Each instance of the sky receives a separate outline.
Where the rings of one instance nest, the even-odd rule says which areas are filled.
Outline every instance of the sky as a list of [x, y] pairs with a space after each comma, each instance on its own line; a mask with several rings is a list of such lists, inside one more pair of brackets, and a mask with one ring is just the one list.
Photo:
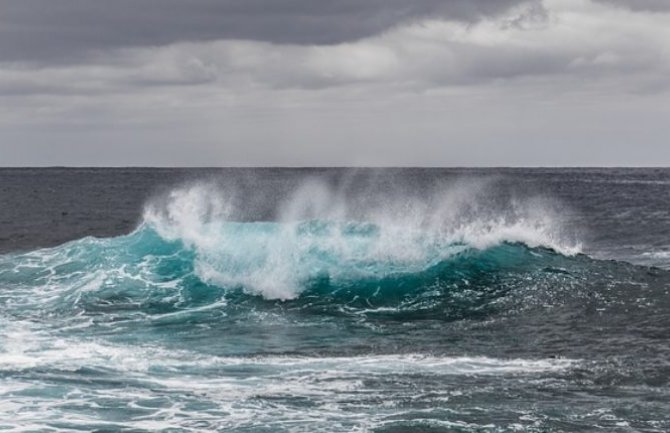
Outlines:
[[670, 166], [670, 0], [131, 0], [0, 0], [0, 166], [617, 166]]

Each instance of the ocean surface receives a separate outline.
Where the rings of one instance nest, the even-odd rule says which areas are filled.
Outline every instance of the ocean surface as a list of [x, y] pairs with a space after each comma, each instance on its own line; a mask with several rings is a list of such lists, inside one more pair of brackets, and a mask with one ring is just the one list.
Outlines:
[[71, 169], [0, 169], [0, 432], [670, 432], [670, 169]]

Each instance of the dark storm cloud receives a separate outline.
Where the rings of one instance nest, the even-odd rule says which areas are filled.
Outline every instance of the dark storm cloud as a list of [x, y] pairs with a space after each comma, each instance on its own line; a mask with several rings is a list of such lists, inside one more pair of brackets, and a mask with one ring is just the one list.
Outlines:
[[0, 61], [71, 62], [93, 51], [125, 47], [162, 45], [183, 41], [203, 41], [221, 39], [246, 39], [278, 43], [311, 44], [329, 44], [349, 41], [376, 34], [402, 22], [429, 17], [448, 18], [465, 21], [473, 21], [483, 16], [499, 13], [518, 3], [528, 3], [522, 0], [341, 0], [334, 1], [303, 0], [3, 0], [0, 4]]

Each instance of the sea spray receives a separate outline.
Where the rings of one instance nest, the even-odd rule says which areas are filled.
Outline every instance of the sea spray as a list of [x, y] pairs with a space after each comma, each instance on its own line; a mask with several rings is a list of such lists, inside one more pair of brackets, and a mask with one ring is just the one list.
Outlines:
[[299, 186], [278, 208], [279, 222], [239, 222], [232, 219], [242, 213], [227, 194], [212, 184], [197, 183], [179, 188], [152, 202], [145, 211], [144, 223], [169, 241], [178, 241], [196, 253], [195, 272], [205, 282], [226, 287], [240, 287], [268, 298], [291, 299], [299, 295], [308, 280], [322, 276], [336, 281], [383, 277], [398, 273], [415, 273], [429, 268], [468, 248], [485, 249], [505, 242], [548, 247], [565, 254], [574, 254], [580, 250], [580, 244], [566, 240], [565, 231], [554, 209], [541, 200], [532, 197], [521, 200], [513, 197], [502, 203], [488, 181], [479, 181], [459, 184], [451, 188], [437, 188], [418, 198], [391, 190], [384, 193], [367, 189], [363, 195], [352, 195], [316, 179], [309, 179]]

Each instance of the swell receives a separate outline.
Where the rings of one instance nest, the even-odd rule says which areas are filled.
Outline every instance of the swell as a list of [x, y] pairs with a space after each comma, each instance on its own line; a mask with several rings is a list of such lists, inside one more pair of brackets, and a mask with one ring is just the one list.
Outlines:
[[[643, 332], [648, 332], [646, 322], [667, 322], [667, 295], [662, 295], [670, 278], [667, 271], [611, 261], [596, 260], [582, 254], [564, 255], [547, 247], [505, 241], [482, 249], [460, 242], [439, 244], [435, 237], [418, 236], [424, 255], [400, 256], [369, 256], [364, 246], [378, 238], [380, 228], [369, 224], [344, 224], [315, 221], [297, 224], [220, 222], [216, 230], [234, 233], [235, 242], [206, 256], [198, 246], [179, 239], [167, 239], [147, 223], [128, 235], [106, 239], [84, 238], [58, 247], [19, 254], [0, 256], [0, 281], [2, 285], [0, 324], [21, 323], [39, 328], [48, 335], [112, 338], [121, 341], [156, 341], [189, 347], [193, 338], [205, 339], [216, 354], [241, 355], [263, 351], [282, 353], [328, 353], [330, 340], [347, 353], [358, 353], [357, 342], [364, 335], [365, 349], [375, 340], [380, 354], [397, 347], [401, 332], [410, 332], [401, 344], [418, 351], [428, 350], [445, 329], [465, 329], [496, 322], [516, 334], [537, 329], [553, 322], [559, 330], [593, 313], [599, 317], [626, 317], [627, 323], [636, 323]], [[245, 284], [254, 271], [266, 272], [267, 266], [248, 259], [274, 260], [278, 250], [282, 259], [291, 258], [281, 270], [290, 273], [296, 285], [291, 299], [278, 299]], [[323, 250], [323, 234], [336, 229], [344, 232], [345, 249]], [[227, 272], [228, 284], [202, 276], [203, 260], [220, 274]], [[570, 338], [591, 341], [592, 336], [579, 327]], [[283, 247], [275, 251], [259, 239], [269, 242], [282, 239]], [[562, 332], [549, 338], [560, 342], [567, 337]], [[553, 354], [549, 342], [540, 356]], [[296, 236], [286, 238], [278, 235], [287, 231]], [[310, 239], [318, 239], [316, 250]], [[287, 253], [294, 247], [300, 254]]]
[[[217, 244], [217, 249], [203, 251], [180, 240], [166, 240], [150, 226], [144, 225], [129, 235], [108, 239], [85, 238], [55, 248], [5, 256], [0, 259], [0, 278], [13, 309], [29, 311], [35, 308], [70, 311], [81, 309], [90, 312], [113, 312], [137, 310], [152, 314], [162, 314], [231, 303], [251, 305], [263, 300], [279, 299], [301, 305], [356, 309], [392, 307], [407, 310], [431, 308], [441, 310], [451, 304], [454, 316], [461, 316], [496, 297], [500, 296], [532, 275], [552, 277], [584, 261], [584, 256], [568, 257], [544, 247], [531, 248], [523, 244], [506, 242], [484, 249], [477, 249], [461, 242], [443, 243], [420, 236], [405, 242], [420, 251], [394, 253], [379, 248], [379, 228], [369, 224], [340, 226], [335, 235], [328, 231], [334, 229], [322, 221], [294, 225], [289, 232], [276, 223], [227, 223], [218, 229], [227, 235], [228, 243]], [[475, 291], [474, 297], [460, 296], [463, 291]]]
[[158, 318], [183, 313], [196, 315], [262, 309], [276, 301], [286, 302], [289, 307], [317, 314], [372, 314], [404, 319], [436, 317], [449, 320], [485, 316], [498, 309], [510, 292], [533, 285], [540, 291], [557, 284], [567, 288], [582, 285], [599, 263], [579, 254], [580, 245], [567, 238], [559, 216], [544, 202], [531, 199], [496, 200], [497, 195], [480, 184], [456, 188], [418, 200], [411, 197], [370, 195], [367, 201], [331, 191], [320, 183], [307, 183], [285, 202], [275, 221], [235, 221], [236, 207], [221, 190], [201, 183], [176, 189], [148, 204], [141, 226], [128, 235], [111, 238], [85, 238], [50, 249], [0, 256], [0, 279], [4, 287], [5, 310], [20, 316], [43, 312], [66, 315], [88, 315], [105, 314], [127, 318], [137, 314]]

